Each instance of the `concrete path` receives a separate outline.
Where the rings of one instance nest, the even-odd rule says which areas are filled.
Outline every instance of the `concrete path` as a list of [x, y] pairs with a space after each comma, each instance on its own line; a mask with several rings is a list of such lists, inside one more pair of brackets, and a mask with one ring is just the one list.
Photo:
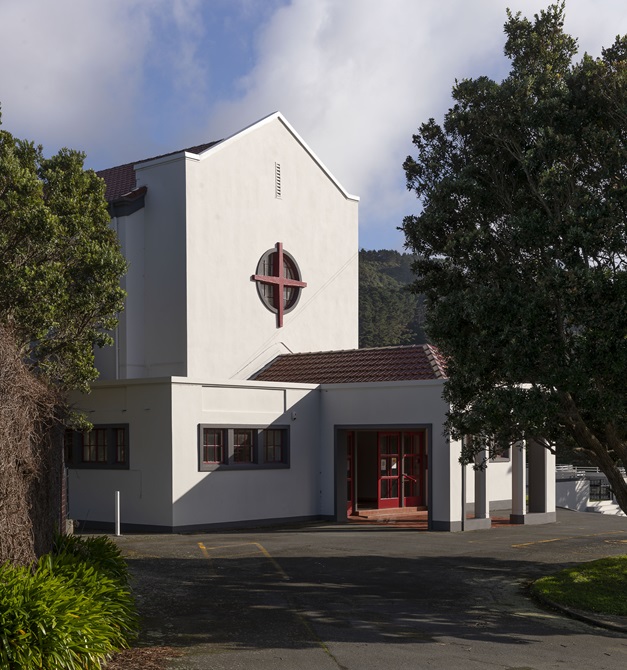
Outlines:
[[627, 666], [627, 635], [599, 628], [538, 607], [525, 593], [528, 582], [565, 566], [609, 555], [627, 554], [627, 518], [560, 511], [556, 525], [506, 527], [456, 534], [421, 532], [410, 528], [324, 524], [272, 530], [191, 535], [127, 536], [117, 538], [135, 577], [135, 588], [144, 620], [143, 642], [181, 647], [184, 655], [171, 661], [171, 669], [256, 670], [372, 670], [409, 668], [541, 670], [550, 668], [624, 670]]

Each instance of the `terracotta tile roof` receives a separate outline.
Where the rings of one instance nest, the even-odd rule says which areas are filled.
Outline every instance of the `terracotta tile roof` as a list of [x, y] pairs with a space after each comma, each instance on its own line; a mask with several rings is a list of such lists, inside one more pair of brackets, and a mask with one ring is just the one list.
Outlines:
[[199, 154], [219, 142], [215, 141], [188, 148], [152, 157], [106, 169], [97, 172], [98, 176], [104, 179], [106, 183], [106, 190], [105, 197], [108, 202], [112, 202], [130, 194], [136, 189], [136, 177], [134, 165], [179, 153], [183, 151], [194, 154]]
[[405, 346], [306, 353], [280, 355], [250, 379], [260, 381], [322, 384], [430, 380], [446, 378], [446, 370], [443, 359], [438, 349], [430, 345]]

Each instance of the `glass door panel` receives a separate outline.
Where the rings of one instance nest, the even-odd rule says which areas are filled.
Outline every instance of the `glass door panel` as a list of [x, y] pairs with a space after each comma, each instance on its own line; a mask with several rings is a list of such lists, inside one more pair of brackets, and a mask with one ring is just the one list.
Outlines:
[[379, 470], [378, 474], [379, 488], [378, 508], [394, 508], [400, 506], [400, 466], [401, 462], [400, 447], [401, 443], [400, 438], [400, 433], [378, 433], [378, 456]]

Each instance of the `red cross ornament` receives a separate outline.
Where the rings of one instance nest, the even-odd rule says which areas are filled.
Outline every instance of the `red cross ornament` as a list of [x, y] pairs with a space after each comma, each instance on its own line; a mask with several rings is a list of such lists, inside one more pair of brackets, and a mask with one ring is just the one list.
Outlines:
[[273, 263], [273, 271], [277, 274], [271, 275], [261, 275], [255, 274], [250, 278], [254, 281], [275, 286], [275, 306], [277, 310], [277, 328], [283, 327], [283, 319], [285, 306], [284, 287], [304, 288], [308, 283], [295, 279], [285, 277], [285, 263], [282, 243], [277, 242], [276, 246], [277, 263]]

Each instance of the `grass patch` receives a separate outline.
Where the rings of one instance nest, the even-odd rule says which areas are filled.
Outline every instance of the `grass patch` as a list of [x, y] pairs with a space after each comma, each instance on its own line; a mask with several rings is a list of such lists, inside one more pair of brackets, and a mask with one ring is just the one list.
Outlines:
[[532, 593], [558, 604], [601, 614], [627, 616], [627, 556], [617, 556], [600, 559], [562, 570], [554, 574], [537, 580], [532, 586]]

